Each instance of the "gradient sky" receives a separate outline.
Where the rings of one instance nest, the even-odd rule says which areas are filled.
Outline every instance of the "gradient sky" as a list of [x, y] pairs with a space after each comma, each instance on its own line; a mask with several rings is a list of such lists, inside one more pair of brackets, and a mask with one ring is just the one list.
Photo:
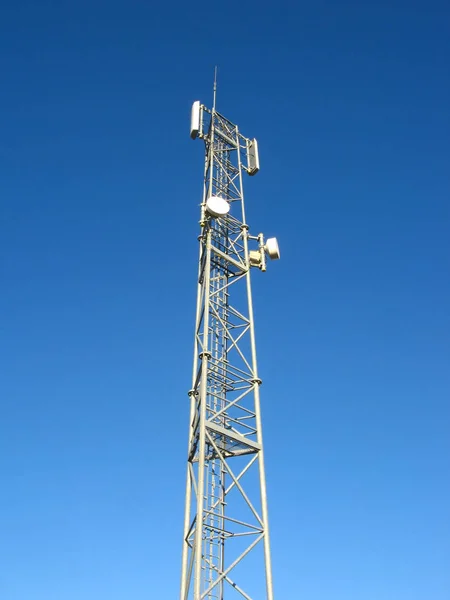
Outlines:
[[189, 140], [189, 112], [194, 99], [209, 104], [214, 64], [219, 64], [218, 109], [260, 142], [261, 172], [245, 180], [248, 219], [254, 231], [278, 236], [283, 259], [254, 277], [256, 326], [262, 390], [276, 600], [450, 600], [450, 78], [450, 7], [445, 1], [309, 2], [237, 2], [201, 4], [178, 2], [17, 0], [0, 4], [0, 332], [0, 596], [2, 600], [171, 600], [178, 598], [192, 345], [196, 283], [198, 213], [202, 184], [203, 144]]

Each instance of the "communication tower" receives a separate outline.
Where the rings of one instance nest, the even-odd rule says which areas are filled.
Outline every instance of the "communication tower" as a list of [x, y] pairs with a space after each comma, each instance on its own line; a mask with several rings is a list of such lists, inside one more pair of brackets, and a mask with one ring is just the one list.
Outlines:
[[192, 386], [190, 390], [190, 415], [180, 600], [231, 600], [237, 598], [252, 600], [273, 600], [271, 562], [260, 402], [260, 380], [257, 365], [251, 284], [251, 268], [266, 270], [266, 258], [279, 259], [277, 239], [250, 235], [244, 205], [243, 174], [254, 175], [260, 170], [257, 140], [244, 137], [236, 126], [216, 110], [216, 85], [215, 83], [213, 108], [209, 109], [198, 101], [193, 103], [191, 117], [191, 137], [203, 139], [205, 145], [204, 185], [200, 219], [198, 284]]

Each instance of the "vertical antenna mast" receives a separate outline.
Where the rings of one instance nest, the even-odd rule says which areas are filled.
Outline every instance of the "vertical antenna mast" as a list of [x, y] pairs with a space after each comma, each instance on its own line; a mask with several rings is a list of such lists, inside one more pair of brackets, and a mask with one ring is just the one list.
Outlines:
[[280, 258], [276, 238], [264, 239], [263, 233], [252, 237], [245, 219], [243, 184], [243, 173], [256, 174], [259, 169], [257, 140], [244, 137], [235, 125], [216, 111], [217, 67], [214, 78], [212, 111], [198, 101], [193, 104], [191, 116], [191, 137], [204, 139], [205, 147], [204, 185], [200, 222], [200, 251], [192, 386], [189, 392], [190, 412], [185, 511], [180, 600], [273, 600], [272, 577], [260, 401], [261, 380], [258, 376], [250, 273], [253, 267], [266, 271], [266, 256], [272, 259]]
[[213, 94], [213, 111], [214, 113], [216, 109], [216, 105], [217, 85], [217, 66], [215, 66], [214, 75]]

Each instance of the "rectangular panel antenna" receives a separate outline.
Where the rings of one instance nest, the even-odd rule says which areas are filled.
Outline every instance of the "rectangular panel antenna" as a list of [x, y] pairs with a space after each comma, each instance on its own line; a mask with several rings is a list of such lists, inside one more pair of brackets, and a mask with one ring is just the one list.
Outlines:
[[192, 106], [191, 114], [191, 118], [190, 137], [193, 139], [197, 138], [199, 132], [200, 126], [200, 101], [195, 101]]
[[260, 168], [258, 148], [257, 140], [253, 139], [248, 146], [247, 152], [248, 154], [248, 171], [249, 175], [253, 176], [258, 172]]

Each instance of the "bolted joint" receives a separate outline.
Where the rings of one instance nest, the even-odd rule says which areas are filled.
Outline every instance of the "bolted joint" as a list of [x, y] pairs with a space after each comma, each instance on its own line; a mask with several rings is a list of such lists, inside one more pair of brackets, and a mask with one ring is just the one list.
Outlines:
[[188, 392], [188, 396], [190, 397], [195, 396], [197, 392], [196, 391], [195, 389], [190, 389]]
[[260, 385], [262, 384], [262, 380], [258, 378], [253, 378], [255, 379], [250, 379], [251, 383]]
[[206, 351], [201, 353], [200, 352], [199, 357], [202, 361], [204, 357], [210, 360], [212, 356], [210, 352]]

